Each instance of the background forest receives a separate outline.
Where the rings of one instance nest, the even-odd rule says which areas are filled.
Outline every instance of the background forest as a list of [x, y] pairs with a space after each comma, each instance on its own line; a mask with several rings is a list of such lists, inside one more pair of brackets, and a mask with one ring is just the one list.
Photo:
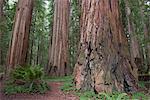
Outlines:
[[[28, 64], [33, 65], [47, 66], [48, 60], [48, 50], [52, 40], [52, 30], [54, 11], [54, 4], [53, 6], [54, 1], [52, 0], [35, 0], [34, 8], [32, 18], [32, 24], [30, 32], [30, 40], [28, 54]], [[6, 34], [2, 34], [1, 39], [1, 50], [2, 48], [0, 63], [1, 61], [1, 65], [5, 65], [7, 52], [9, 47], [9, 45], [11, 38], [12, 29], [14, 21], [15, 14], [16, 8], [17, 0], [9, 0], [5, 2], [4, 9], [4, 17], [5, 18], [1, 19], [1, 32]], [[70, 47], [69, 45], [70, 61], [69, 65], [73, 70], [73, 67], [76, 61], [75, 62], [76, 57], [77, 47], [79, 39], [79, 15], [80, 15], [78, 2], [76, 0], [71, 2], [72, 9], [71, 12], [71, 19], [70, 17], [71, 22], [69, 26], [70, 26], [69, 37], [69, 41]]]
[[[134, 82], [131, 80], [136, 80], [136, 83], [140, 83], [145, 84], [144, 90], [149, 90], [150, 64], [150, 0], [105, 0], [110, 2], [108, 9], [106, 2], [103, 0], [103, 5], [99, 3], [103, 8], [98, 8], [96, 0], [88, 0], [90, 1], [82, 0], [26, 0], [26, 3], [22, 0], [18, 4], [18, 0], [0, 0], [0, 78], [10, 78], [10, 75], [13, 75], [14, 81], [23, 76], [17, 76], [21, 71], [25, 70], [28, 72], [33, 74], [34, 78], [32, 76], [28, 79], [23, 80], [24, 84], [30, 81], [29, 88], [34, 79], [38, 78], [38, 73], [41, 79], [40, 74], [45, 74], [44, 79], [48, 77], [73, 76], [74, 82], [70, 83], [75, 83], [75, 87], [80, 90], [97, 91], [96, 93], [101, 91], [101, 89], [97, 88], [99, 81], [104, 81], [104, 85], [102, 91], [110, 92], [109, 88], [119, 91], [122, 88], [118, 85], [110, 87], [114, 78], [114, 84], [120, 83], [124, 85], [124, 92], [136, 91], [136, 87], [133, 86]], [[104, 67], [105, 65], [103, 78], [101, 79], [101, 75], [95, 70], [103, 69], [103, 67], [96, 67], [99, 62], [106, 58], [106, 62], [102, 63]], [[107, 35], [96, 36], [97, 32], [108, 33]], [[124, 74], [133, 74], [126, 77], [119, 72], [120, 69], [127, 71], [121, 71]], [[95, 13], [101, 15], [103, 22], [98, 19]], [[46, 91], [47, 85], [40, 90]], [[31, 72], [33, 71], [38, 72], [37, 76]], [[97, 72], [97, 78], [92, 74]], [[39, 84], [46, 84], [43, 80]], [[10, 92], [8, 86], [5, 91]], [[103, 30], [97, 28], [102, 26]], [[126, 60], [121, 61], [122, 58]], [[107, 89], [104, 88], [108, 85]], [[88, 17], [86, 16], [94, 16], [92, 17]], [[110, 16], [107, 18], [104, 16]], [[95, 21], [95, 24], [91, 23]], [[93, 65], [95, 69], [92, 69]], [[66, 88], [64, 85], [64, 91]], [[31, 90], [25, 90], [30, 92]], [[131, 69], [128, 70], [129, 66]], [[102, 50], [98, 50], [102, 48]], [[120, 79], [124, 78], [124, 80]]]

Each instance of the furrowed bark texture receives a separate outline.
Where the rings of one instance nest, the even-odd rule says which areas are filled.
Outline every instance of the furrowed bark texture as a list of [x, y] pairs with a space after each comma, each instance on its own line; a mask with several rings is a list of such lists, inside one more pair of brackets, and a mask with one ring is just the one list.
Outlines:
[[57, 0], [53, 1], [55, 2], [55, 4], [54, 19], [53, 30], [52, 45], [49, 51], [50, 53], [48, 67], [48, 71], [49, 75], [54, 76], [62, 76], [67, 75], [69, 70], [68, 61], [68, 41], [69, 25], [69, 15], [70, 9], [69, 11], [70, 7], [69, 7], [70, 5], [69, 0]]
[[81, 26], [80, 49], [78, 57], [78, 60], [75, 66], [74, 73], [75, 78], [74, 79], [75, 84], [77, 89], [82, 90], [92, 90], [96, 92], [112, 92], [113, 90], [120, 91], [130, 92], [133, 91], [137, 91], [136, 79], [133, 75], [132, 66], [129, 59], [130, 57], [129, 51], [128, 49], [128, 45], [125, 34], [123, 32], [122, 25], [120, 21], [119, 8], [118, 0], [82, 0], [82, 5]]
[[11, 69], [12, 69], [17, 65], [24, 65], [26, 63], [26, 59], [28, 48], [29, 33], [30, 29], [31, 21], [32, 17], [33, 1], [34, 0], [19, 0], [18, 3], [15, 17], [15, 21], [13, 29], [12, 38], [9, 50], [7, 61], [7, 68], [8, 74]]

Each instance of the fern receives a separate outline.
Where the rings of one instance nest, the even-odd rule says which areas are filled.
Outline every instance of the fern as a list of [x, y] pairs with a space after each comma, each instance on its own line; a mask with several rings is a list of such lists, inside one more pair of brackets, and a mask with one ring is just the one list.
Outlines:
[[123, 96], [124, 97], [128, 95], [126, 93], [123, 93], [119, 94], [116, 100], [122, 100]]
[[108, 100], [112, 100], [110, 96], [108, 94], [104, 93], [99, 93], [99, 96], [103, 96], [102, 95], [106, 97]]
[[[25, 88], [27, 88], [27, 91], [25, 92], [38, 92], [43, 93], [47, 90], [49, 89], [49, 88], [45, 80], [44, 79], [44, 75], [43, 68], [42, 68], [38, 66], [24, 66], [26, 67], [17, 66], [17, 68], [12, 71], [11, 74], [11, 79], [12, 81], [7, 84], [9, 88], [7, 88], [7, 85], [5, 91], [7, 93], [14, 93], [18, 92], [16, 93], [24, 92]], [[10, 88], [14, 88], [10, 86], [13, 85], [17, 86], [16, 87], [16, 89], [12, 89]], [[20, 88], [20, 86], [22, 86], [21, 90]], [[7, 92], [7, 91], [11, 91], [12, 92]], [[17, 87], [18, 85], [19, 87]], [[19, 90], [17, 89], [19, 88]]]
[[111, 95], [104, 93], [99, 93], [99, 96], [102, 96], [106, 97], [106, 100], [122, 100], [123, 98], [124, 97], [128, 95], [125, 93], [117, 94], [117, 98], [116, 95], [109, 96]]

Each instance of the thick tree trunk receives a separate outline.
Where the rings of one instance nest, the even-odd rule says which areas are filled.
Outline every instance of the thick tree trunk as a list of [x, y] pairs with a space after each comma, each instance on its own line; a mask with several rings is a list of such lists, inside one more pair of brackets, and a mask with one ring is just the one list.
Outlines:
[[[3, 10], [4, 0], [0, 0], [0, 24], [3, 20], [3, 16], [4, 18], [3, 14]], [[0, 66], [2, 63], [2, 45], [0, 45]], [[2, 41], [1, 37], [2, 39], [2, 29], [0, 29], [0, 42], [2, 42], [1, 39]]]
[[112, 92], [113, 90], [129, 92], [133, 91], [137, 91], [137, 89], [136, 78], [133, 76], [132, 65], [130, 62], [130, 56], [128, 48], [128, 45], [125, 34], [123, 34], [122, 23], [120, 22], [119, 7], [118, 0], [82, 0], [82, 14], [81, 19], [82, 21], [81, 26], [80, 51], [79, 55], [78, 60], [75, 66], [74, 73], [75, 79], [74, 77], [75, 84], [77, 89], [84, 90], [93, 90], [97, 92]]
[[[130, 33], [130, 48], [131, 62], [133, 66], [133, 69], [132, 67], [134, 74], [134, 75], [138, 81], [138, 68], [141, 68], [142, 66], [142, 59], [140, 53], [140, 47], [138, 39], [136, 34], [135, 33], [135, 29], [133, 20], [130, 18], [132, 18], [131, 13], [131, 11], [128, 0], [125, 0], [126, 9], [127, 21], [128, 24], [127, 24], [129, 35]], [[135, 64], [137, 65], [134, 65]]]
[[70, 6], [69, 8], [70, 3], [69, 0], [55, 0], [55, 6], [54, 17], [53, 32], [52, 45], [50, 49], [49, 50], [50, 53], [48, 66], [49, 70], [48, 70], [49, 72], [48, 73], [53, 76], [63, 76], [68, 74], [69, 67], [68, 64], [68, 53], [69, 55], [68, 48], [68, 40], [69, 24], [69, 20]]
[[24, 65], [26, 63], [26, 59], [28, 47], [29, 34], [31, 22], [32, 17], [33, 1], [34, 0], [19, 0], [18, 3], [17, 9], [16, 12], [15, 21], [12, 35], [12, 39], [9, 50], [7, 61], [7, 71], [9, 74], [9, 71], [17, 65]]

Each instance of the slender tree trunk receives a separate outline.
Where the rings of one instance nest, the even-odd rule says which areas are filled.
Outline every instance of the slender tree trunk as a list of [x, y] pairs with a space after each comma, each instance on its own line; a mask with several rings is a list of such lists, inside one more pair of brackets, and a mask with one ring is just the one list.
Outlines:
[[31, 44], [29, 56], [29, 64], [32, 65], [32, 64], [33, 56], [32, 58], [33, 54], [33, 40], [31, 40]]
[[38, 39], [37, 47], [36, 56], [36, 65], [40, 64], [39, 63], [40, 53], [40, 39]]
[[150, 30], [148, 30], [149, 25], [148, 24], [146, 25], [145, 23], [144, 28], [144, 36], [146, 41], [148, 41], [146, 44], [146, 49], [145, 47], [146, 51], [146, 55], [147, 65], [148, 69], [147, 67], [147, 73], [150, 69], [150, 41], [149, 43], [150, 38], [149, 40], [150, 34], [149, 35], [150, 31]]
[[44, 38], [42, 36], [40, 40], [41, 41], [40, 44], [40, 53], [39, 64], [43, 66], [45, 66], [45, 64], [44, 59], [45, 61], [44, 57], [44, 53], [43, 52], [45, 51], [44, 47], [45, 49], [44, 44]]
[[26, 59], [28, 48], [29, 33], [30, 29], [31, 21], [32, 17], [33, 1], [34, 0], [19, 0], [18, 3], [16, 12], [15, 21], [13, 29], [12, 38], [9, 50], [7, 61], [7, 73], [9, 73], [11, 69], [12, 69], [17, 65], [24, 65], [26, 63]]
[[78, 0], [78, 4], [80, 8], [81, 6], [82, 0]]
[[146, 51], [147, 59], [147, 63], [148, 69], [147, 67], [147, 72], [149, 72], [150, 68], [150, 41], [149, 43], [150, 39], [149, 36], [150, 38], [150, 19], [148, 19], [148, 24], [147, 22], [144, 26], [144, 34], [145, 40], [147, 40], [148, 41], [146, 45]]
[[[3, 20], [3, 16], [4, 18], [3, 11], [4, 0], [0, 0], [0, 24]], [[1, 49], [2, 45], [0, 45], [0, 66], [2, 63], [2, 47]], [[2, 29], [0, 29], [0, 43], [2, 42], [1, 39], [2, 41], [1, 37], [2, 39]]]
[[146, 19], [148, 19], [146, 23], [144, 19], [145, 19], [144, 9], [145, 3], [144, 5], [144, 0], [138, 2], [141, 3], [141, 7], [140, 11], [141, 9], [140, 13], [141, 11], [141, 16], [143, 24], [144, 30], [144, 38], [146, 42], [145, 49], [146, 58], [147, 62], [147, 67], [148, 65], [147, 72], [150, 68], [150, 41], [149, 43], [150, 39], [150, 27], [149, 29], [150, 23], [150, 17], [148, 18]]
[[131, 67], [133, 66], [130, 62], [130, 55], [128, 47], [128, 45], [125, 34], [123, 34], [122, 24], [120, 21], [119, 7], [118, 0], [82, 0], [82, 12], [81, 21], [82, 19], [81, 28], [80, 47], [80, 51], [77, 62], [75, 66], [74, 73], [75, 78], [74, 79], [76, 88], [82, 90], [92, 90], [98, 92], [112, 92], [112, 90], [129, 92], [133, 91], [137, 91], [137, 88], [136, 79], [133, 75], [133, 72]]
[[[140, 47], [138, 39], [136, 34], [135, 33], [135, 29], [133, 20], [131, 19], [132, 15], [131, 17], [131, 11], [128, 0], [125, 0], [126, 10], [127, 19], [128, 25], [127, 23], [128, 29], [128, 31], [130, 35], [130, 48], [131, 62], [133, 66], [133, 69], [132, 67], [134, 74], [134, 75], [138, 81], [138, 68], [141, 68], [142, 66], [142, 61], [140, 53]], [[134, 65], [135, 64], [137, 65]]]
[[48, 66], [49, 70], [48, 70], [50, 75], [55, 76], [63, 76], [68, 74], [69, 67], [68, 64], [68, 54], [69, 56], [68, 47], [68, 40], [69, 26], [69, 22], [70, 4], [69, 0], [57, 0], [53, 1], [55, 2], [55, 4], [54, 19], [53, 30], [52, 47], [50, 49], [52, 50], [49, 50], [50, 54]]

